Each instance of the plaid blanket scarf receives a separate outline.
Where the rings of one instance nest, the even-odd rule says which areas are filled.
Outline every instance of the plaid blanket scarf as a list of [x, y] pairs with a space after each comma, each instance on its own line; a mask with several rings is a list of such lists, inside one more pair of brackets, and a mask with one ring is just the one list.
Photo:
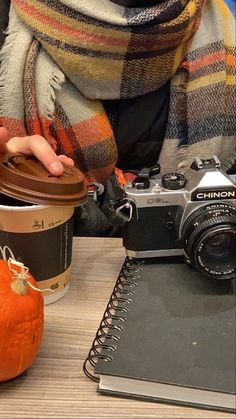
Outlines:
[[43, 135], [58, 154], [66, 154], [71, 157], [90, 180], [104, 181], [111, 173], [117, 162], [117, 149], [111, 126], [102, 105], [102, 99], [132, 98], [155, 90], [171, 79], [170, 107], [166, 135], [160, 157], [163, 170], [177, 170], [184, 172], [196, 155], [205, 158], [216, 154], [221, 160], [235, 148], [235, 18], [231, 0], [165, 0], [150, 8], [124, 8], [106, 0], [13, 0], [7, 37], [1, 53], [0, 82], [0, 123], [8, 129], [11, 136], [22, 136], [36, 134]]

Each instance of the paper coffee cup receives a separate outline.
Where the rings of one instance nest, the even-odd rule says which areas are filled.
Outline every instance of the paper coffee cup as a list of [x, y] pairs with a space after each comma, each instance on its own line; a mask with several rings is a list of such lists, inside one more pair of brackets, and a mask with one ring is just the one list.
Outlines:
[[55, 301], [64, 296], [68, 289], [69, 283], [71, 262], [73, 231], [73, 218], [74, 208], [85, 203], [87, 199], [87, 189], [84, 182], [84, 176], [79, 169], [65, 164], [63, 173], [56, 177], [49, 173], [40, 161], [31, 156], [13, 155], [5, 160], [0, 160], [0, 259], [6, 259], [10, 257], [24, 264], [35, 278], [40, 289], [44, 290], [45, 302], [47, 304]]
[[53, 207], [36, 205], [32, 205], [0, 195], [0, 259], [7, 259], [10, 257], [23, 263], [28, 267], [31, 273], [36, 279], [38, 286], [41, 290], [49, 289], [53, 291], [43, 291], [46, 305], [58, 300], [64, 296], [68, 290], [70, 277], [73, 233], [73, 219], [74, 207]]

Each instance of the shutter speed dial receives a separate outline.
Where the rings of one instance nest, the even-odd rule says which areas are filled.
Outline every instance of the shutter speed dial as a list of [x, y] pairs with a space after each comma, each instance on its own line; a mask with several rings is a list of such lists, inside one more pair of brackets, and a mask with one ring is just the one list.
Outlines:
[[184, 176], [178, 173], [167, 173], [162, 176], [162, 184], [165, 189], [170, 190], [177, 190], [181, 189], [185, 186], [186, 180]]

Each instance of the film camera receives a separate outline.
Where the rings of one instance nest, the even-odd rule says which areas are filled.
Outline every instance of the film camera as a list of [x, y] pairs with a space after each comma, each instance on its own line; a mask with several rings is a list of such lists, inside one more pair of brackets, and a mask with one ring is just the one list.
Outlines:
[[128, 256], [136, 258], [163, 257], [183, 255], [186, 261], [211, 278], [222, 279], [233, 279], [236, 274], [236, 174], [229, 175], [222, 168], [218, 159], [215, 155], [212, 159], [203, 160], [196, 158], [184, 176], [178, 173], [159, 174], [158, 167], [150, 169], [143, 169], [133, 181], [125, 186], [125, 197], [120, 205], [116, 208], [116, 212], [124, 212], [126, 217], [123, 235], [123, 242]]

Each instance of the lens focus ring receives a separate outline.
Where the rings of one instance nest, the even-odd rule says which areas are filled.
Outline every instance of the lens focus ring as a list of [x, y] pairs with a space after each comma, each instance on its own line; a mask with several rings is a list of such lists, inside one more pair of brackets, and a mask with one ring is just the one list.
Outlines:
[[236, 217], [236, 209], [233, 207], [224, 203], [220, 204], [210, 204], [199, 208], [189, 215], [189, 216], [186, 220], [182, 228], [181, 235], [184, 238], [190, 234], [190, 230], [191, 232], [195, 227], [196, 222], [199, 224], [207, 219], [211, 219], [215, 217], [224, 216], [228, 217], [232, 215]]
[[194, 244], [199, 235], [206, 231], [209, 228], [214, 226], [215, 227], [218, 225], [222, 225], [222, 226], [226, 224], [228, 225], [232, 225], [236, 223], [236, 217], [234, 216], [225, 217], [221, 216], [223, 217], [213, 217], [212, 219], [208, 220], [207, 220], [201, 224], [200, 224], [194, 229], [190, 235], [189, 239], [186, 244], [186, 248], [185, 250], [187, 254], [187, 255], [192, 254]]

